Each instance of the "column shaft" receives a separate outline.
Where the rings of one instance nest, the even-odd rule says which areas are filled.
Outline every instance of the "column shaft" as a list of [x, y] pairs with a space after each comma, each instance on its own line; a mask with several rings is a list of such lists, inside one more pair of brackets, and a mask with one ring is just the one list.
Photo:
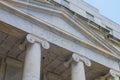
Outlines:
[[31, 45], [27, 50], [25, 60], [24, 68], [23, 75], [23, 79], [21, 80], [40, 80], [40, 72], [41, 58], [41, 47], [39, 43], [35, 43], [31, 44]]
[[114, 80], [113, 77], [108, 77], [107, 80]]
[[73, 62], [72, 65], [72, 72], [71, 70], [72, 74], [72, 76], [71, 74], [72, 78], [71, 76], [72, 80], [86, 80], [85, 77], [85, 76], [84, 63], [81, 61], [77, 62]]
[[119, 77], [114, 77], [114, 80], [119, 80]]

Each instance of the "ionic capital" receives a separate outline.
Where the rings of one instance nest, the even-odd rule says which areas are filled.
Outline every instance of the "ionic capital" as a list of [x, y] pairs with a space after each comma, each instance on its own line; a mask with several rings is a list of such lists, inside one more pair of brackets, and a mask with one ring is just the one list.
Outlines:
[[49, 49], [50, 45], [47, 41], [43, 39], [38, 37], [31, 34], [28, 34], [26, 37], [27, 41], [31, 43], [35, 43], [36, 42], [41, 44], [43, 48], [48, 49]]
[[73, 62], [77, 62], [82, 61], [86, 66], [90, 67], [91, 65], [91, 61], [88, 59], [75, 53], [73, 53], [72, 56], [68, 61], [64, 62], [64, 66], [66, 67], [70, 67], [68, 66]]
[[[102, 76], [95, 80], [97, 80], [113, 80], [113, 78], [120, 77], [120, 72], [112, 69], [110, 69], [109, 73], [105, 74], [107, 75]], [[115, 78], [114, 80], [116, 80]], [[111, 78], [112, 78], [112, 79], [111, 79]]]
[[73, 53], [72, 57], [75, 62], [79, 62], [80, 61], [84, 62], [85, 65], [89, 67], [90, 65], [91, 67], [91, 61], [85, 57], [79, 55], [75, 53]]
[[110, 70], [109, 72], [112, 77], [120, 77], [120, 71], [115, 70], [111, 69]]

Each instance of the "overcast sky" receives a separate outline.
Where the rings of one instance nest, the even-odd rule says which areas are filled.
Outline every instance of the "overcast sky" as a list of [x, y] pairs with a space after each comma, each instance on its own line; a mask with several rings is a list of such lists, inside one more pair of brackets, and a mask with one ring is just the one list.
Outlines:
[[99, 8], [100, 13], [110, 19], [119, 24], [120, 24], [120, 0], [83, 0], [97, 8], [98, 10]]

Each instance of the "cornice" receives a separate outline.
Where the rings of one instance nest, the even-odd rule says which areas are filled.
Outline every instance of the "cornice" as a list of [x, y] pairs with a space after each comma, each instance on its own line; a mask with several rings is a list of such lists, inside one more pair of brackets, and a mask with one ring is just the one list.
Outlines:
[[[71, 34], [67, 32], [62, 29], [56, 27], [50, 24], [45, 22], [45, 21], [39, 19], [24, 12], [20, 10], [19, 10], [16, 8], [2, 1], [0, 1], [0, 5], [5, 9], [11, 12], [12, 13], [13, 11], [16, 15], [28, 20], [29, 21], [33, 23], [38, 25], [42, 24], [46, 26], [48, 28], [53, 31], [55, 30], [56, 32], [61, 33], [68, 37], [73, 39], [79, 42], [83, 45], [88, 47], [96, 51], [98, 51], [104, 55], [110, 56], [114, 58], [115, 59], [119, 59], [120, 60], [119, 56], [117, 56], [108, 51], [105, 50], [101, 48], [91, 44], [87, 43], [87, 42], [80, 39], [74, 35]], [[61, 12], [58, 13], [61, 14]]]

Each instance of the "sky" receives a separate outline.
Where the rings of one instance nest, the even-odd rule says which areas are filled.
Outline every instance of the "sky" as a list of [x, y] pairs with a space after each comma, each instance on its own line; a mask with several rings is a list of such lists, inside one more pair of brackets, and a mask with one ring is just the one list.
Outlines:
[[103, 15], [115, 22], [119, 24], [120, 24], [120, 0], [83, 0], [86, 2], [90, 4], [100, 10], [98, 11]]

